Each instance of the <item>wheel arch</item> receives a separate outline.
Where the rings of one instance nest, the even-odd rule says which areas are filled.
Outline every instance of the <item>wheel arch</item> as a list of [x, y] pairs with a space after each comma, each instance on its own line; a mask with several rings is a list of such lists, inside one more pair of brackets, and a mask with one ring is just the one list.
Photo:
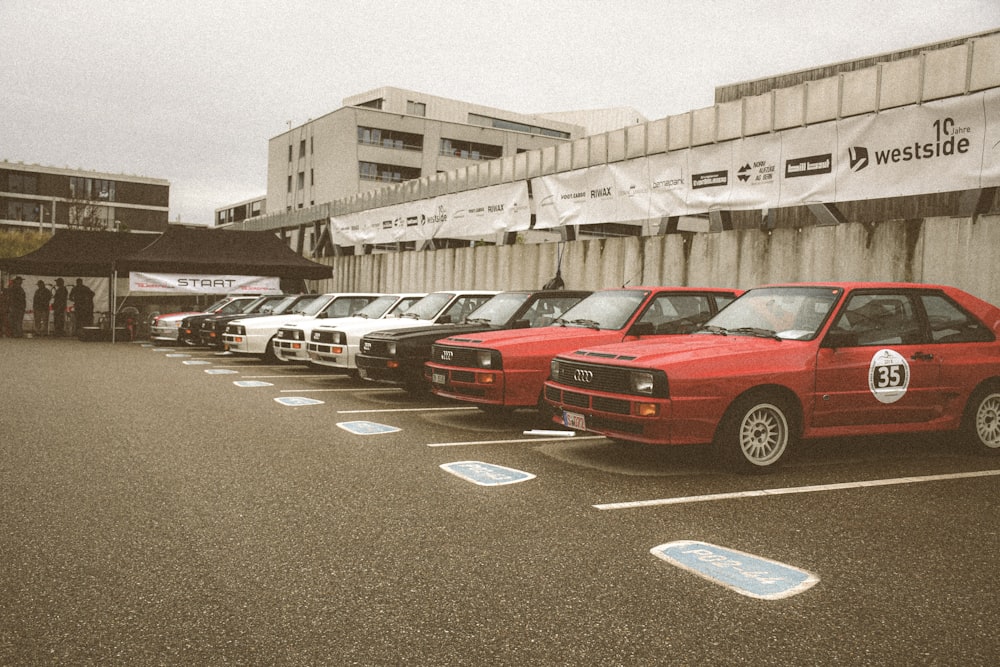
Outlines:
[[734, 408], [751, 397], [758, 398], [778, 398], [788, 409], [789, 428], [793, 436], [797, 439], [801, 437], [804, 426], [804, 411], [801, 401], [796, 393], [785, 385], [771, 383], [759, 385], [749, 388], [734, 397], [726, 407], [722, 417], [716, 427], [713, 442], [719, 437], [720, 432], [733, 417]]

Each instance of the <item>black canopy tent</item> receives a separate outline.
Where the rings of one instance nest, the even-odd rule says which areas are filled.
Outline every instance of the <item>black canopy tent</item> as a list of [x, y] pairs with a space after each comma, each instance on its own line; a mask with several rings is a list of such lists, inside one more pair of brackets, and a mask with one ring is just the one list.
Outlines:
[[272, 233], [172, 227], [161, 235], [61, 230], [36, 251], [17, 258], [0, 259], [0, 270], [33, 275], [68, 275], [110, 278], [110, 302], [112, 338], [115, 326], [116, 282], [119, 274], [134, 271], [207, 275], [256, 275], [298, 280], [330, 278], [333, 268], [307, 259], [298, 254]]

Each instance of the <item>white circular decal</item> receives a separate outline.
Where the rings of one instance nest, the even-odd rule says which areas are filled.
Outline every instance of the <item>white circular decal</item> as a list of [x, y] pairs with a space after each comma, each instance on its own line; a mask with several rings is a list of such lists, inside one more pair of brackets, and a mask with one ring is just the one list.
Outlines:
[[901, 355], [893, 350], [887, 349], [880, 349], [872, 358], [869, 369], [869, 389], [878, 401], [887, 405], [897, 401], [905, 395], [910, 381], [910, 370], [906, 359]]

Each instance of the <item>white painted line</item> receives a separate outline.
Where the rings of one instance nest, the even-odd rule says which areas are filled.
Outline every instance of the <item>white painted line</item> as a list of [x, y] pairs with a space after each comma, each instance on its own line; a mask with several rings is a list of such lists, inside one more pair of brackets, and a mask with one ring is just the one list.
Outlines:
[[435, 408], [407, 408], [385, 409], [351, 410], [340, 410], [336, 412], [339, 414], [375, 413], [415, 412], [451, 411], [463, 411], [476, 410], [479, 408], [473, 407], [439, 407]]
[[[565, 441], [565, 437], [556, 437], [554, 438], [540, 438], [518, 439], [493, 440], [485, 441], [450, 442], [442, 443], [430, 443], [426, 445], [429, 447], [446, 447], [459, 446], [518, 443], [536, 443], [551, 440]], [[604, 439], [604, 436], [585, 436], [573, 438], [573, 441]]]
[[627, 509], [663, 505], [684, 504], [711, 501], [766, 496], [807, 493], [917, 483], [994, 476], [1000, 476], [1000, 470], [987, 470], [970, 472], [864, 481], [771, 489], [764, 489], [738, 492], [627, 502], [592, 505], [595, 509], [606, 510]]
[[[391, 388], [367, 389], [352, 388], [325, 388], [300, 390], [294, 389], [285, 389], [279, 391], [286, 392], [292, 392], [296, 393], [309, 392], [352, 392], [359, 393], [395, 391], [399, 391], [401, 390]], [[280, 377], [290, 377], [288, 376], [277, 376]]]
[[244, 377], [255, 379], [285, 378], [315, 378], [330, 377], [326, 375], [294, 375], [284, 374], [282, 375], [252, 376], [246, 376]]

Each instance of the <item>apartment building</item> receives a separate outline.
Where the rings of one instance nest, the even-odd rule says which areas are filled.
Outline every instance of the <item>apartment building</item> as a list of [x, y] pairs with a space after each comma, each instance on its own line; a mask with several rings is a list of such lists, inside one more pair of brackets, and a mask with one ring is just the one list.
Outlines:
[[170, 183], [166, 180], [125, 175], [0, 161], [0, 228], [55, 231], [61, 229], [127, 230], [149, 232], [163, 232], [168, 224]]

